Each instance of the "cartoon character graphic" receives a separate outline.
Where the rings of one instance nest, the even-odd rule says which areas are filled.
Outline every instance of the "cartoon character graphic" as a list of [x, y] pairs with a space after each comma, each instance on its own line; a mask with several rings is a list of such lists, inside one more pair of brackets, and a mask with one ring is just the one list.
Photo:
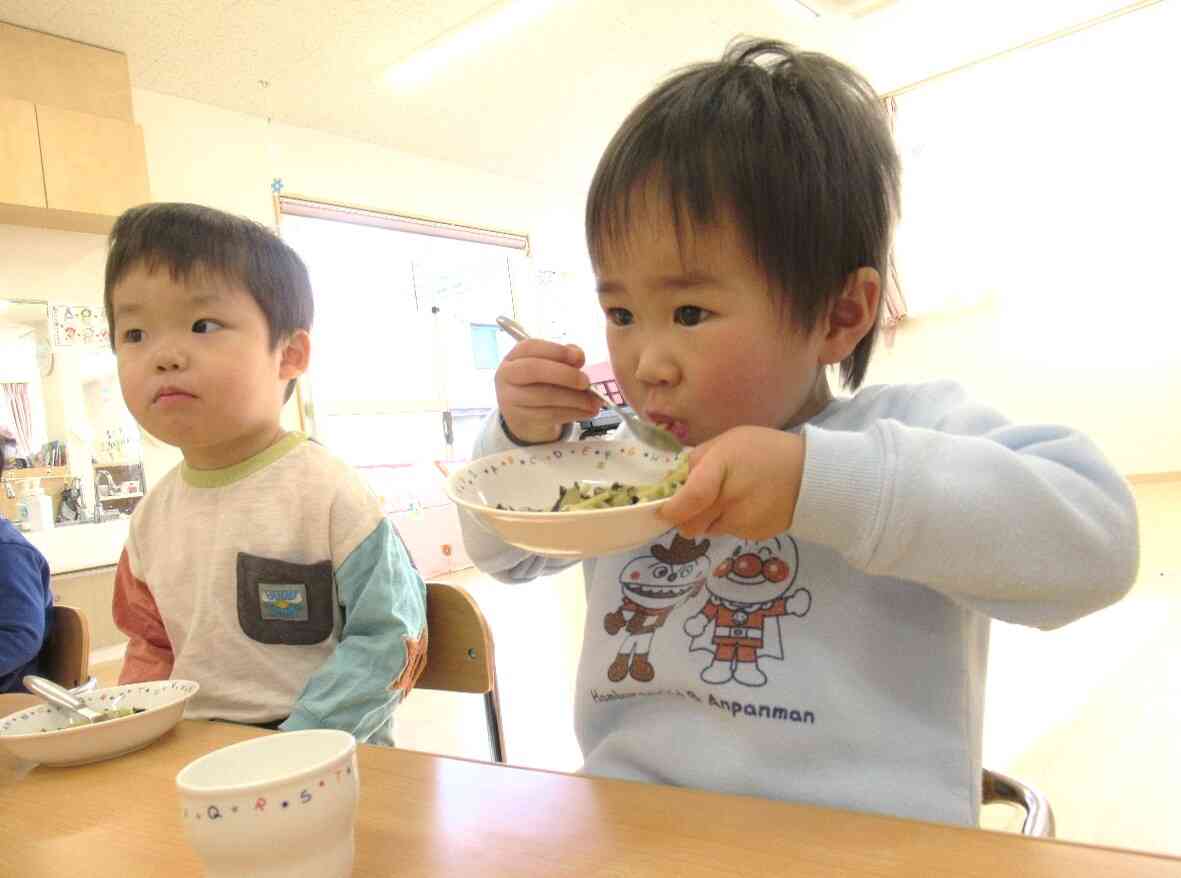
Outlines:
[[798, 571], [798, 547], [790, 537], [777, 537], [766, 541], [741, 543], [714, 571], [708, 582], [709, 597], [700, 612], [685, 621], [684, 630], [692, 639], [689, 651], [701, 650], [712, 653], [714, 660], [702, 671], [701, 678], [706, 683], [721, 684], [733, 680], [750, 687], [764, 686], [768, 678], [759, 665], [759, 658], [767, 656], [783, 660], [783, 648], [780, 618], [787, 615], [805, 616], [811, 607], [811, 594], [805, 587], [792, 590]]
[[624, 629], [626, 634], [607, 672], [609, 681], [619, 682], [629, 674], [638, 682], [650, 682], [655, 677], [655, 669], [649, 657], [655, 632], [663, 626], [671, 612], [686, 601], [700, 593], [708, 575], [710, 562], [706, 554], [710, 544], [708, 539], [699, 544], [677, 534], [668, 548], [658, 544], [651, 547], [651, 554], [633, 559], [622, 570], [619, 580], [622, 590], [622, 600], [619, 607], [604, 616], [604, 629], [612, 637]]

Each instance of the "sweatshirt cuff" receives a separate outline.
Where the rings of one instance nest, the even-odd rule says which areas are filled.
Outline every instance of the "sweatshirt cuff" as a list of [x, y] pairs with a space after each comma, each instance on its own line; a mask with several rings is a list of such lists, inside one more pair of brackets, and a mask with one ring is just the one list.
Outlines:
[[[522, 447], [531, 447], [535, 444], [545, 445], [554, 443], [523, 443], [511, 434], [504, 423], [500, 411], [495, 409], [487, 418], [475, 444], [473, 459], [504, 451], [510, 451]], [[563, 427], [561, 435], [552, 442], [568, 441], [572, 438], [574, 425], [569, 423]]]
[[279, 731], [294, 731], [324, 728], [323, 723], [311, 713], [297, 704], [289, 716], [279, 727]]
[[877, 429], [861, 432], [827, 430], [809, 425], [804, 427], [805, 453], [803, 477], [790, 531], [794, 537], [835, 548], [855, 566], [866, 569], [877, 544], [885, 502], [885, 453], [883, 438]]

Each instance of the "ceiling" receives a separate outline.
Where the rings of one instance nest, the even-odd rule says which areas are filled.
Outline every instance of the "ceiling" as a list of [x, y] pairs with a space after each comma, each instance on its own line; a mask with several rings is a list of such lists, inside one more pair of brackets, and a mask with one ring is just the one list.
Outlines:
[[[198, 0], [0, 0], [0, 20], [127, 53], [133, 86], [345, 136], [568, 191], [588, 180], [600, 151], [629, 108], [656, 82], [685, 63], [716, 57], [729, 39], [741, 33], [773, 36], [842, 55], [863, 68], [879, 88], [890, 88], [1124, 4], [1114, 0], [885, 0]], [[440, 47], [499, 18], [506, 9], [529, 16], [518, 28], [466, 51], [419, 84], [395, 90], [383, 78], [388, 68], [426, 47]]]

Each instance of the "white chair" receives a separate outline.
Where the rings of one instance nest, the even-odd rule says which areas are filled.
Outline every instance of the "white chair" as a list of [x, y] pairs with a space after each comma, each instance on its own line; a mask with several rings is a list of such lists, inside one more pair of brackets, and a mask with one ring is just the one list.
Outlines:
[[428, 639], [426, 667], [414, 688], [481, 694], [484, 700], [486, 724], [492, 760], [504, 764], [504, 744], [501, 726], [493, 642], [487, 623], [473, 598], [462, 588], [433, 582], [427, 584], [427, 613]]

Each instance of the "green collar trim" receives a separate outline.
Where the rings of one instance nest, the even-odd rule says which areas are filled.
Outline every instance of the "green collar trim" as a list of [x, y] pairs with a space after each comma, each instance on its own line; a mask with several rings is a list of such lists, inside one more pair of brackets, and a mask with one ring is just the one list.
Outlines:
[[255, 455], [229, 467], [213, 470], [200, 470], [192, 468], [186, 463], [181, 463], [181, 476], [188, 485], [199, 488], [217, 488], [229, 486], [244, 479], [274, 463], [308, 440], [307, 434], [291, 431], [271, 446]]

